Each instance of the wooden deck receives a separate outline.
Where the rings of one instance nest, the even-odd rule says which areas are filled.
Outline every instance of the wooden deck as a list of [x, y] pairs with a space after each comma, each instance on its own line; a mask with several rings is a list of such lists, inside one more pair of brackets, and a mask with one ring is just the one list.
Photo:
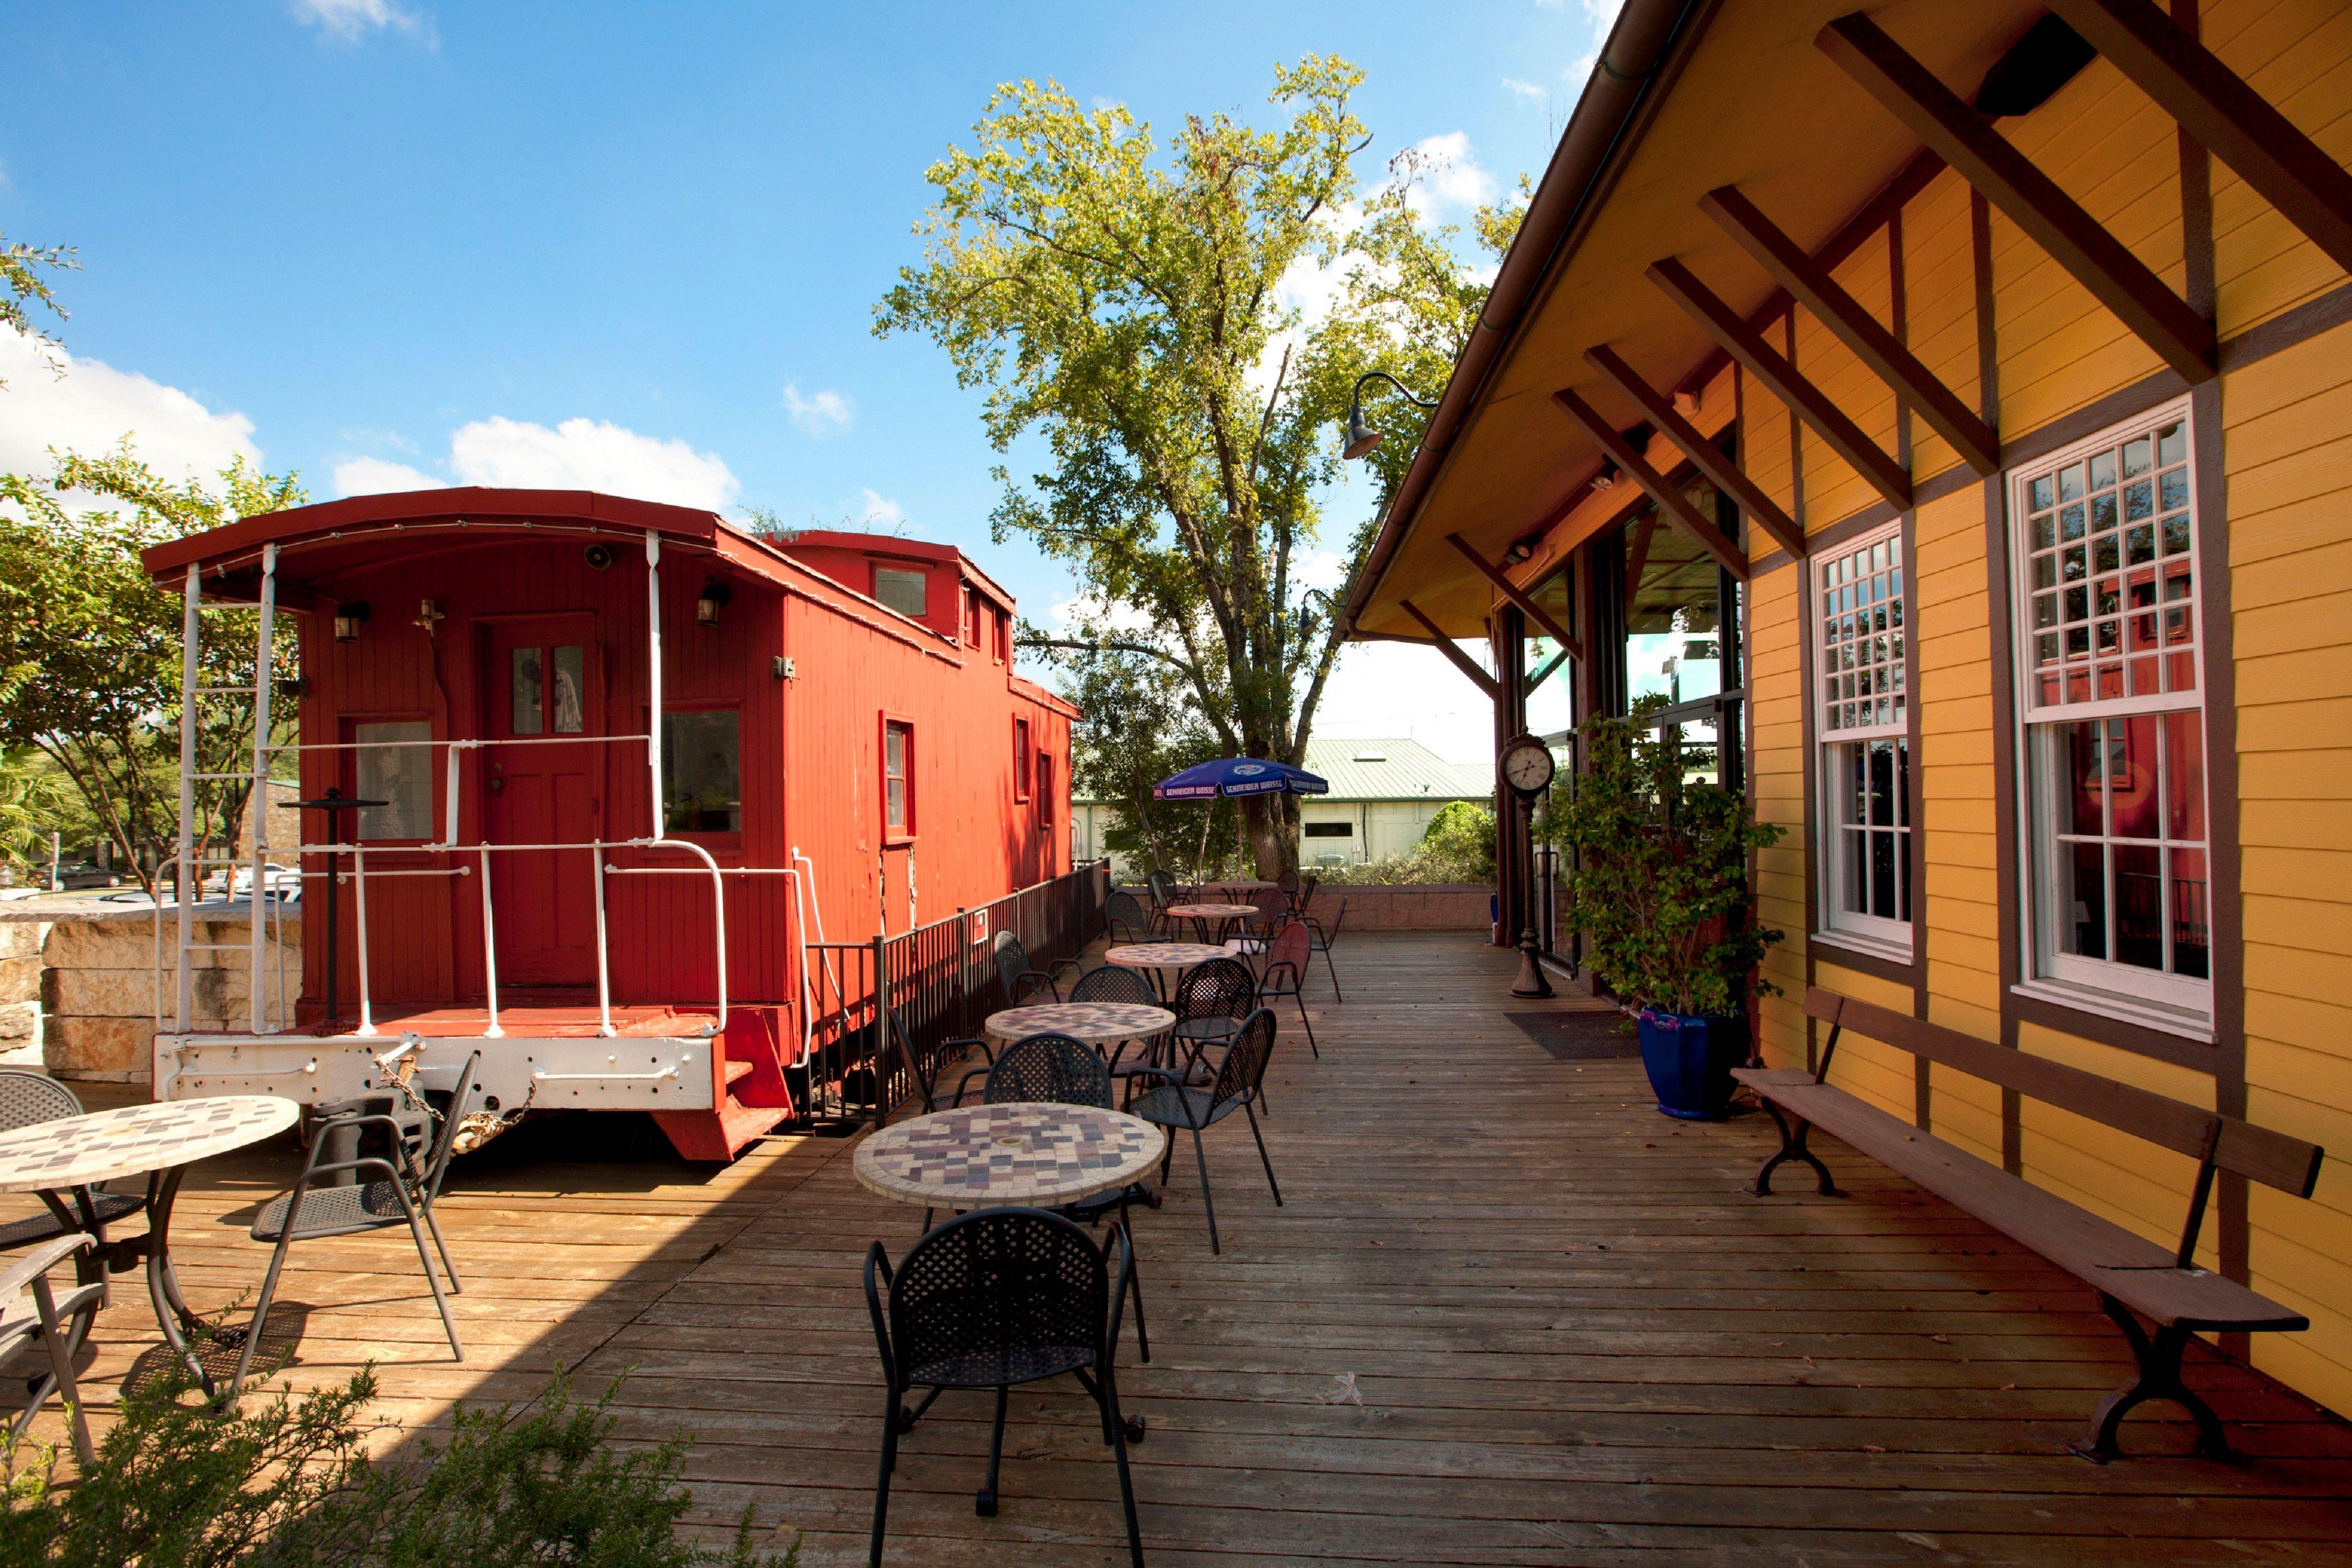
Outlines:
[[[1340, 945], [1349, 1002], [1318, 1009], [1319, 1061], [1286, 1028], [1271, 1071], [1268, 1140], [1288, 1206], [1275, 1208], [1238, 1123], [1211, 1135], [1225, 1253], [1210, 1256], [1194, 1179], [1181, 1158], [1166, 1207], [1138, 1221], [1156, 1360], [1121, 1367], [1124, 1402], [1151, 1426], [1133, 1459], [1148, 1554], [1154, 1563], [2352, 1563], [2352, 1430], [2261, 1377], [2207, 1355], [2192, 1372], [2250, 1458], [2233, 1467], [2187, 1458], [2189, 1429], [2158, 1414], [2130, 1424], [2131, 1459], [2101, 1468], [2065, 1453], [2097, 1396], [2126, 1376], [2124, 1348], [2082, 1287], [1973, 1222], [1832, 1145], [1826, 1152], [1851, 1197], [1751, 1199], [1742, 1190], [1772, 1136], [1760, 1115], [1707, 1127], [1670, 1122], [1650, 1108], [1638, 1061], [1554, 1061], [1506, 1017], [1514, 958], [1460, 937], [1364, 934]], [[846, 1140], [776, 1140], [724, 1172], [678, 1165], [641, 1123], [583, 1119], [520, 1131], [459, 1167], [441, 1211], [470, 1287], [458, 1301], [471, 1359], [453, 1365], [404, 1236], [298, 1247], [280, 1302], [307, 1379], [376, 1362], [393, 1415], [430, 1423], [453, 1398], [530, 1398], [561, 1363], [591, 1386], [629, 1372], [621, 1402], [631, 1436], [691, 1430], [697, 1518], [725, 1524], [751, 1501], [782, 1542], [803, 1531], [810, 1564], [863, 1562], [882, 1404], [857, 1268], [872, 1237], [902, 1253], [921, 1217], [856, 1185]], [[987, 1444], [987, 1396], [947, 1397], [901, 1447], [888, 1563], [1095, 1564], [1125, 1561], [1114, 1475], [1082, 1394], [1047, 1384], [1014, 1398], [999, 1518], [972, 1513]], [[267, 1257], [244, 1233], [254, 1202], [291, 1177], [288, 1148], [203, 1170], [184, 1193], [175, 1239], [200, 1305], [254, 1289]], [[131, 1275], [102, 1323], [90, 1392], [103, 1401], [159, 1352], [143, 1291]]]

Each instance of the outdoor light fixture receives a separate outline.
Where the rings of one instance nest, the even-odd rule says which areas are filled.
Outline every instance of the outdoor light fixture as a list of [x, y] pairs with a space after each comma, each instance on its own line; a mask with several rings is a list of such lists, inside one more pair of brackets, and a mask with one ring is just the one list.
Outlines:
[[1423, 409], [1434, 411], [1439, 405], [1435, 400], [1424, 400], [1415, 395], [1396, 377], [1383, 371], [1371, 370], [1360, 376], [1352, 388], [1343, 457], [1349, 459], [1360, 458], [1371, 452], [1383, 439], [1383, 434], [1367, 424], [1362, 414], [1361, 395], [1366, 384], [1375, 379], [1387, 381], [1402, 396]]
[[608, 569], [613, 563], [614, 555], [610, 547], [603, 543], [593, 543], [587, 546], [583, 553], [585, 563], [590, 568], [600, 572]]
[[361, 626], [370, 619], [370, 605], [364, 601], [341, 601], [336, 607], [333, 621], [333, 638], [340, 643], [352, 643], [358, 641]]
[[719, 624], [720, 609], [731, 600], [731, 588], [726, 582], [715, 579], [707, 582], [696, 603], [696, 624], [709, 628]]

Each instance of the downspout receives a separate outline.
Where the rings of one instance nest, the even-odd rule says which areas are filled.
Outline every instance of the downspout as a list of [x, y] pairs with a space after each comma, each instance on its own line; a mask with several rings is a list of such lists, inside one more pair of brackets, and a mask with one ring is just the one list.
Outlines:
[[1623, 134], [1628, 122], [1687, 18], [1705, 0], [1626, 0], [1490, 290], [1424, 434], [1350, 592], [1345, 614], [1350, 632], [1392, 563], [1406, 530], [1452, 453], [1471, 412], [1496, 374]]

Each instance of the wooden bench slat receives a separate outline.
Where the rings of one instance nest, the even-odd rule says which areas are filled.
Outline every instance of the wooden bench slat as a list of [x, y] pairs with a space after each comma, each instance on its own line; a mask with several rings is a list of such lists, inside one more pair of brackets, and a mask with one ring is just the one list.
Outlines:
[[1781, 1076], [1790, 1069], [1739, 1069], [1735, 1076], [1806, 1121], [1988, 1224], [2158, 1323], [2195, 1330], [2296, 1331], [2308, 1327], [2306, 1319], [2218, 1274], [2178, 1269], [2170, 1250], [1952, 1146], [1840, 1089]]

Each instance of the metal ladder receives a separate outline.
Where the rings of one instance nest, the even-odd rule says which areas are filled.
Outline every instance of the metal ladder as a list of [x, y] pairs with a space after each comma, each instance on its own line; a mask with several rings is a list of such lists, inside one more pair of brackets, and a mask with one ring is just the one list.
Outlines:
[[[267, 932], [262, 914], [268, 879], [268, 784], [272, 752], [270, 710], [278, 545], [263, 546], [253, 686], [210, 687], [201, 684], [203, 604], [200, 564], [191, 562], [184, 578], [177, 839], [176, 1028], [182, 1034], [191, 1030], [194, 1011], [194, 953], [247, 950], [251, 1032], [265, 1033], [268, 1009], [262, 977]], [[225, 856], [196, 856], [194, 823], [196, 788], [199, 782], [241, 778], [247, 781], [247, 807], [253, 823], [249, 876], [249, 941], [244, 943], [198, 942], [194, 912], [208, 868], [227, 868], [225, 897], [233, 899], [235, 868], [244, 862], [235, 854], [235, 826], [227, 825], [230, 852]], [[206, 698], [250, 698], [255, 705], [251, 769], [243, 773], [206, 773], [198, 769], [199, 704]], [[283, 973], [278, 975], [282, 1004]]]

